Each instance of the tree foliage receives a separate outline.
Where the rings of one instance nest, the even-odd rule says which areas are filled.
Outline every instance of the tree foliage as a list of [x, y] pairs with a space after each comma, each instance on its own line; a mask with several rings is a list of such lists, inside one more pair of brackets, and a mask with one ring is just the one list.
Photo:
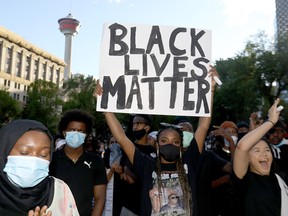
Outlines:
[[85, 77], [84, 75], [80, 74], [75, 74], [72, 78], [68, 80], [63, 83], [63, 93], [66, 99], [63, 106], [63, 112], [72, 109], [82, 109], [92, 114], [95, 118], [95, 131], [96, 135], [100, 136], [104, 136], [104, 135], [108, 129], [103, 115], [96, 111], [96, 96], [95, 98], [94, 93], [96, 86], [96, 81], [93, 76], [89, 76]]
[[94, 96], [93, 96], [96, 86], [96, 82], [92, 75], [85, 78], [85, 76], [81, 74], [77, 74], [72, 77], [72, 78], [68, 80], [63, 83], [63, 92], [65, 96], [65, 98], [67, 98], [63, 107], [63, 111], [76, 108], [94, 112], [95, 114], [96, 104], [96, 100]]
[[11, 97], [8, 92], [4, 89], [0, 89], [0, 127], [5, 123], [18, 116], [21, 110], [21, 108], [18, 102]]
[[55, 83], [49, 82], [42, 80], [36, 80], [30, 84], [29, 88], [27, 93], [28, 99], [26, 106], [23, 111], [22, 116], [23, 118], [27, 118], [39, 121], [46, 125], [52, 133], [55, 133], [58, 123], [61, 110], [62, 100], [57, 86]]
[[236, 57], [225, 60], [220, 60], [216, 62], [216, 67], [221, 77], [223, 84], [216, 93], [213, 118], [215, 122], [220, 123], [225, 120], [231, 120], [236, 122], [240, 120], [247, 120], [252, 112], [260, 111], [266, 114], [268, 109], [277, 97], [280, 97], [281, 94], [287, 87], [288, 82], [287, 77], [288, 73], [287, 52], [275, 52], [274, 46], [268, 36], [261, 32], [260, 32], [251, 40], [247, 41], [246, 45], [242, 53], [239, 53]]

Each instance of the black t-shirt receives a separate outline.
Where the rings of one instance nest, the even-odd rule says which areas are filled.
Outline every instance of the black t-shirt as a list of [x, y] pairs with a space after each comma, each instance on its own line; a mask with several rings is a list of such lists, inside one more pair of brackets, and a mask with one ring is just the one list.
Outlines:
[[107, 184], [107, 177], [105, 168], [104, 163], [101, 157], [95, 153], [89, 152], [85, 152], [81, 155], [76, 163], [75, 163], [65, 155], [64, 148], [54, 152], [50, 166], [50, 175], [54, 176], [64, 181], [70, 188], [74, 197], [78, 210], [81, 216], [91, 216], [92, 203], [93, 193], [93, 187], [97, 185]]
[[288, 144], [285, 144], [279, 147], [280, 151], [280, 155], [281, 157], [279, 161], [278, 162], [279, 167], [280, 171], [279, 169], [279, 174], [288, 186]]
[[[157, 175], [156, 170], [157, 164], [156, 160], [150, 158], [146, 156], [136, 149], [134, 159], [134, 166], [138, 179], [141, 179], [141, 186], [142, 190], [141, 197], [141, 216], [160, 215], [184, 215], [185, 210], [181, 204], [184, 204], [181, 200], [183, 196], [175, 164], [169, 165], [161, 165], [162, 175], [162, 184], [164, 188], [160, 196], [158, 191], [157, 182]], [[197, 144], [194, 138], [191, 143], [191, 144], [183, 155], [183, 162], [188, 178], [189, 183], [192, 191], [193, 209], [193, 216], [197, 216], [196, 189], [196, 174], [198, 171], [198, 163], [200, 154], [198, 148]], [[174, 198], [174, 202], [175, 206], [174, 210], [167, 210], [168, 200]], [[157, 198], [159, 201], [159, 197], [161, 197], [161, 203], [157, 202]]]
[[[122, 193], [126, 195], [121, 197], [121, 203], [122, 201], [124, 207], [128, 209], [134, 213], [138, 215], [140, 214], [141, 202], [141, 194], [142, 188], [141, 179], [137, 178], [134, 184], [130, 184], [122, 179], [120, 186], [122, 191]], [[134, 143], [135, 147], [143, 154], [148, 156], [150, 158], [154, 159], [156, 156], [156, 151], [154, 147], [150, 145], [140, 145], [136, 143]], [[135, 174], [135, 170], [134, 168], [128, 159], [125, 153], [124, 152], [121, 159], [122, 163], [122, 167], [127, 166], [131, 172]]]
[[252, 172], [248, 171], [244, 178], [239, 180], [233, 171], [231, 175], [232, 189], [232, 205], [235, 211], [233, 215], [238, 216], [280, 216], [281, 208], [281, 191], [278, 182], [277, 178], [274, 173], [269, 176], [262, 176]]
[[212, 196], [211, 198], [212, 192], [211, 184], [220, 171], [222, 174], [222, 169], [228, 162], [220, 157], [215, 153], [212, 151], [207, 151], [209, 150], [202, 152], [200, 159], [200, 166], [197, 183], [197, 199], [199, 216], [208, 216], [212, 215]]

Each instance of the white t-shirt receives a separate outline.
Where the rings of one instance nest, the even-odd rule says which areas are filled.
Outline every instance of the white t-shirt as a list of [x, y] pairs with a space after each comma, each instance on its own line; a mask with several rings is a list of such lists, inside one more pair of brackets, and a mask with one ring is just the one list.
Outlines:
[[54, 195], [53, 200], [50, 206], [48, 207], [47, 212], [51, 211], [53, 215], [58, 216], [56, 215], [67, 216], [79, 216], [79, 214], [73, 195], [68, 185], [63, 181], [54, 177]]

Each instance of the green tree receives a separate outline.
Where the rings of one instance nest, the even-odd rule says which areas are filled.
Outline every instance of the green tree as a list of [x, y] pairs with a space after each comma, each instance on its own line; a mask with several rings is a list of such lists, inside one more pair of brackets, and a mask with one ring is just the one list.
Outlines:
[[63, 92], [65, 99], [63, 106], [63, 112], [72, 109], [82, 109], [92, 114], [95, 118], [95, 133], [100, 137], [104, 136], [104, 134], [107, 134], [107, 126], [104, 118], [102, 113], [96, 112], [96, 96], [95, 98], [94, 93], [96, 86], [96, 81], [93, 76], [89, 76], [85, 77], [84, 75], [80, 74], [75, 74], [72, 78], [68, 80], [63, 83]]
[[0, 89], [0, 127], [5, 123], [12, 119], [16, 118], [19, 114], [21, 112], [21, 108], [18, 102], [11, 97], [8, 92], [4, 89]]
[[220, 89], [216, 92], [216, 96], [214, 106], [214, 119], [218, 124], [227, 119], [234, 121], [245, 119], [247, 120], [252, 112], [259, 111], [266, 113], [267, 109], [278, 95], [279, 96], [281, 90], [275, 93], [275, 82], [281, 84], [279, 89], [283, 89], [287, 82], [284, 78], [285, 74], [284, 70], [280, 70], [284, 65], [279, 61], [280, 57], [274, 51], [273, 45], [267, 35], [262, 32], [260, 32], [247, 42], [244, 50], [235, 57], [224, 60], [220, 60], [216, 62], [216, 67], [221, 77], [223, 84]]
[[59, 89], [55, 83], [49, 82], [42, 80], [36, 80], [30, 84], [28, 92], [27, 91], [28, 100], [24, 110], [23, 109], [22, 117], [31, 119], [39, 121], [46, 125], [52, 133], [55, 133], [58, 123], [61, 110], [62, 101], [61, 96], [59, 93]]
[[93, 76], [87, 76], [85, 79], [85, 76], [81, 74], [75, 74], [72, 78], [68, 80], [63, 83], [63, 92], [65, 96], [66, 100], [63, 106], [63, 111], [76, 108], [81, 109], [92, 112], [94, 114], [96, 110], [96, 99], [93, 95], [96, 87], [96, 82]]

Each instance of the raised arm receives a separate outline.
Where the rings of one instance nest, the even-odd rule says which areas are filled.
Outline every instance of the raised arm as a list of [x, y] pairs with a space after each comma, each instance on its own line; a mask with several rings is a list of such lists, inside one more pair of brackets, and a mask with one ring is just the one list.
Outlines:
[[135, 151], [135, 147], [131, 140], [127, 137], [121, 125], [114, 114], [110, 112], [106, 112], [108, 113], [104, 113], [107, 123], [110, 129], [112, 134], [120, 145], [126, 154], [130, 162], [133, 164], [133, 160]]
[[238, 143], [235, 149], [234, 155], [233, 166], [234, 171], [237, 177], [241, 179], [244, 177], [247, 172], [249, 165], [249, 152], [253, 147], [274, 125], [278, 121], [279, 117], [279, 111], [277, 111], [277, 107], [280, 101], [278, 98], [270, 108], [268, 112], [269, 119], [265, 122], [244, 136]]
[[[135, 147], [133, 143], [131, 141], [126, 135], [121, 125], [118, 120], [114, 114], [115, 113], [107, 112], [105, 113], [104, 113], [106, 121], [109, 127], [112, 134], [120, 145], [123, 150], [127, 156], [130, 162], [133, 164], [133, 160], [135, 151]], [[98, 95], [102, 95], [102, 87], [99, 83], [97, 80], [96, 91], [95, 93]]]
[[210, 117], [200, 117], [199, 119], [198, 126], [195, 132], [195, 138], [197, 142], [200, 153], [203, 151], [203, 148], [206, 136], [210, 126], [212, 116], [213, 104], [214, 92], [216, 84], [215, 79], [214, 81], [213, 76], [219, 76], [217, 71], [214, 67], [210, 66], [211, 68], [209, 71], [209, 76], [212, 77], [211, 94], [211, 113]]

